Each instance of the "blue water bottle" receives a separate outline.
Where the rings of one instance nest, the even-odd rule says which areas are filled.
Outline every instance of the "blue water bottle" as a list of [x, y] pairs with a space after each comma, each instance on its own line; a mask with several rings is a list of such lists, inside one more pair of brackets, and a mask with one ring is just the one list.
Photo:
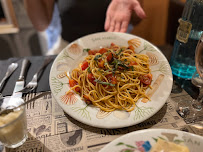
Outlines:
[[176, 37], [174, 44], [173, 52], [170, 60], [170, 64], [172, 69], [172, 74], [185, 79], [191, 79], [193, 74], [196, 70], [195, 65], [195, 50], [198, 42], [203, 32], [203, 0], [187, 0], [185, 4], [182, 16], [178, 21], [179, 22], [179, 26], [177, 30]]

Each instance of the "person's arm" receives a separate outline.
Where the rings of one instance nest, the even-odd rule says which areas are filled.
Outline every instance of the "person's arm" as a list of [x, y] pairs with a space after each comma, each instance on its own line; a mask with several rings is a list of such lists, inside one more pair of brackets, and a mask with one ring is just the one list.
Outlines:
[[131, 18], [132, 12], [135, 12], [138, 17], [142, 19], [146, 17], [146, 15], [144, 11], [141, 6], [140, 2], [137, 0], [112, 0], [107, 10], [106, 17], [105, 26], [105, 30], [111, 32], [126, 32]]
[[53, 12], [54, 6], [55, 1], [53, 0], [24, 0], [24, 3], [28, 16], [30, 19], [34, 27], [35, 28], [39, 31], [44, 31], [49, 25], [51, 21]]

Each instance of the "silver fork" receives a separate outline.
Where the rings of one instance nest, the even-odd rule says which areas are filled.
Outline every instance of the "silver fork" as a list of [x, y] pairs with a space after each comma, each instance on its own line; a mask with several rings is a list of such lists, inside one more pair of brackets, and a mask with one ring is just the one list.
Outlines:
[[46, 58], [43, 65], [42, 66], [36, 73], [36, 75], [35, 73], [32, 79], [22, 90], [21, 90], [17, 92], [27, 93], [33, 90], [37, 87], [38, 82], [37, 82], [39, 77], [41, 73], [45, 68], [53, 59], [52, 57], [48, 57], [50, 58]]

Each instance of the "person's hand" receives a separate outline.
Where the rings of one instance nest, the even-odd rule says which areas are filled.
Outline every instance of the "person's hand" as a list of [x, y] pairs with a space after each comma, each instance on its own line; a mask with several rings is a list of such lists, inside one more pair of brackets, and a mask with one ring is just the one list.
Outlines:
[[109, 32], [126, 32], [131, 18], [132, 10], [133, 12], [134, 10], [138, 17], [142, 19], [146, 17], [145, 13], [140, 4], [138, 1], [139, 0], [112, 0], [112, 1], [109, 6], [107, 10], [106, 17], [105, 26], [105, 30]]

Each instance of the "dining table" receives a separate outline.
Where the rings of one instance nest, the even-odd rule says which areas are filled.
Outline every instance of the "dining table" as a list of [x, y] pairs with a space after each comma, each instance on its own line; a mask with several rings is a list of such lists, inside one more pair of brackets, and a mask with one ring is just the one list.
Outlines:
[[[28, 137], [25, 143], [20, 147], [13, 149], [6, 148], [1, 145], [0, 147], [0, 151], [7, 152], [44, 152], [53, 151], [74, 152], [76, 151], [97, 152], [110, 142], [119, 137], [128, 133], [144, 129], [155, 128], [175, 129], [203, 136], [203, 111], [194, 117], [195, 112], [182, 115], [178, 112], [178, 105], [179, 101], [185, 101], [185, 103], [190, 102], [198, 96], [199, 92], [199, 88], [193, 85], [190, 80], [183, 79], [173, 76], [173, 84], [171, 92], [164, 106], [154, 115], [148, 119], [140, 123], [128, 127], [112, 129], [99, 128], [81, 123], [70, 116], [60, 107], [54, 98], [51, 93], [36, 100], [26, 105], [27, 123]], [[26, 58], [31, 62], [25, 78], [25, 84], [27, 84], [43, 62], [48, 57], [52, 57], [53, 61], [46, 67], [38, 81], [38, 85], [36, 89], [29, 93], [23, 95], [23, 99], [26, 101], [40, 93], [50, 91], [49, 78], [50, 70], [57, 55], [50, 56], [33, 56], [17, 58], [11, 58], [4, 60], [0, 60], [0, 79], [1, 81], [6, 72], [8, 65], [13, 62], [18, 63], [20, 68], [23, 58]], [[2, 96], [8, 96], [12, 95], [13, 89], [20, 73], [20, 69], [19, 67], [7, 80], [3, 87], [1, 89]], [[159, 47], [168, 60], [170, 59], [171, 52], [171, 47]]]

